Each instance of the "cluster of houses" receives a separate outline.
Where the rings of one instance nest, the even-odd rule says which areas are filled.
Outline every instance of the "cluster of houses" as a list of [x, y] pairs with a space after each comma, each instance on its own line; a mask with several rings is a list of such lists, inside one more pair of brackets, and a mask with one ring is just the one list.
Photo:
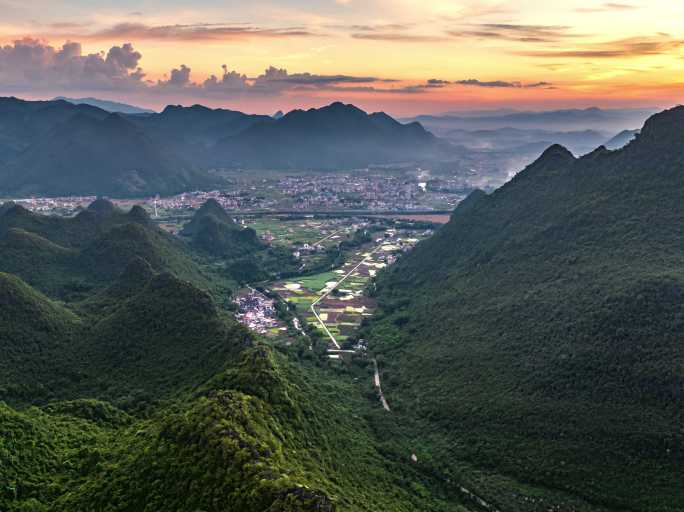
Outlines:
[[250, 289], [248, 292], [238, 295], [234, 301], [238, 309], [236, 316], [239, 322], [257, 333], [266, 335], [271, 333], [275, 329], [282, 330], [283, 328], [280, 321], [277, 317], [275, 302], [256, 290]]

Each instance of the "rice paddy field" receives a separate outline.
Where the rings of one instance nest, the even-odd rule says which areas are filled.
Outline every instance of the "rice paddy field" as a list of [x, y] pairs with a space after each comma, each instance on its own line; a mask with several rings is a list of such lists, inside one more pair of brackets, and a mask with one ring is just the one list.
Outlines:
[[305, 218], [294, 219], [277, 217], [260, 217], [252, 219], [248, 219], [245, 221], [248, 226], [256, 230], [259, 235], [276, 245], [288, 247], [307, 244], [312, 245], [320, 244], [324, 248], [332, 247], [354, 231], [349, 219]]
[[[367, 287], [378, 272], [395, 261], [402, 253], [411, 249], [419, 240], [421, 236], [414, 232], [389, 230], [364, 247], [347, 255], [346, 263], [333, 271], [273, 283], [270, 288], [295, 307], [298, 314], [310, 324], [334, 337], [337, 343], [341, 344], [355, 334], [364, 318], [372, 315], [376, 308], [376, 302], [366, 294]], [[313, 303], [321, 321], [316, 318], [311, 308]]]

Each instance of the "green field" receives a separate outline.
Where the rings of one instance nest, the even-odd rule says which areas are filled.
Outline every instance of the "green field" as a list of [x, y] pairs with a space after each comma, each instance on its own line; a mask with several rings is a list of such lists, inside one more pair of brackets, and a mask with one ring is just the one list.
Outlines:
[[295, 281], [300, 284], [305, 288], [307, 288], [313, 291], [319, 291], [325, 288], [327, 282], [333, 281], [337, 281], [340, 279], [340, 275], [333, 272], [327, 272], [323, 273], [312, 275]]
[[[296, 244], [314, 244], [337, 230], [346, 228], [345, 226], [326, 220], [303, 219], [289, 220], [278, 218], [261, 217], [246, 222], [251, 228], [255, 229], [260, 236], [269, 233], [275, 238], [273, 243], [278, 245], [289, 246]], [[336, 240], [329, 240], [326, 246], [336, 243]]]

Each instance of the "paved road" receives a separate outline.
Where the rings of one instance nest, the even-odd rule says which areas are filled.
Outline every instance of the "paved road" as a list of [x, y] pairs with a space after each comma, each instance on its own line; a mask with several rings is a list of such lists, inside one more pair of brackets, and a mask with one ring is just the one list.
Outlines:
[[355, 272], [355, 271], [372, 257], [374, 253], [380, 249], [384, 243], [382, 243], [375, 248], [335, 284], [324, 293], [315, 301], [311, 304], [310, 309], [325, 332], [332, 342], [336, 349], [340, 349], [340, 346], [333, 334], [329, 330], [325, 323], [321, 318], [315, 308], [317, 304], [323, 300]]
[[373, 358], [374, 370], [374, 384], [378, 392], [380, 400], [384, 409], [389, 412], [391, 410], [387, 401], [383, 393], [381, 386], [379, 370], [377, 362], [375, 358]]
[[343, 229], [342, 229], [334, 232], [318, 241], [313, 244], [314, 247], [329, 239], [345, 230]]

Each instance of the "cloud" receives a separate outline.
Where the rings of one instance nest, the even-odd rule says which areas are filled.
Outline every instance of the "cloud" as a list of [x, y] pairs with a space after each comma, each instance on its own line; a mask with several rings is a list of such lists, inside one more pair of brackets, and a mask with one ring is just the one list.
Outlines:
[[574, 48], [555, 50], [516, 52], [517, 55], [532, 57], [553, 58], [576, 58], [589, 59], [618, 58], [628, 58], [661, 55], [679, 51], [684, 45], [684, 40], [675, 39], [667, 35], [663, 34], [658, 36], [648, 37], [636, 37], [601, 43], [577, 46]]
[[165, 81], [159, 81], [158, 84], [160, 86], [176, 88], [180, 88], [185, 87], [191, 84], [190, 79], [191, 69], [185, 65], [183, 63], [179, 68], [175, 68], [171, 70], [169, 79]]
[[354, 32], [376, 32], [399, 31], [409, 30], [412, 26], [407, 24], [389, 23], [388, 24], [360, 25], [359, 24], [346, 26], [342, 25], [331, 25], [330, 28], [340, 28]]
[[129, 44], [112, 47], [107, 53], [83, 54], [81, 44], [76, 42], [65, 43], [60, 49], [35, 39], [25, 38], [8, 45], [0, 47], [0, 84], [6, 88], [26, 88], [30, 90], [45, 88], [63, 88], [114, 89], [138, 87], [143, 85], [144, 74], [138, 65], [142, 55]]
[[630, 4], [611, 2], [606, 2], [601, 5], [596, 7], [576, 8], [574, 11], [584, 13], [608, 12], [621, 11], [629, 11], [633, 10], [640, 9], [640, 7], [636, 5]]
[[340, 73], [334, 74], [319, 74], [307, 72], [290, 73], [287, 69], [272, 66], [257, 76], [251, 77], [222, 65], [222, 72], [199, 81], [193, 79], [191, 66], [184, 64], [175, 67], [162, 79], [154, 81], [145, 79], [145, 74], [140, 65], [142, 54], [129, 43], [113, 46], [106, 52], [84, 54], [80, 42], [68, 42], [58, 48], [35, 39], [23, 39], [0, 48], [0, 89], [6, 91], [34, 92], [39, 91], [62, 94], [74, 91], [112, 91], [170, 95], [221, 100], [260, 96], [276, 96], [288, 94], [315, 94], [319, 92], [339, 93], [406, 94], [419, 94], [449, 87], [463, 86], [527, 88], [549, 86], [547, 82], [524, 84], [517, 82], [495, 81], [486, 82], [474, 79], [451, 81], [434, 78], [418, 83], [408, 83], [390, 78], [370, 76], [357, 76]]
[[452, 83], [465, 86], [471, 86], [489, 88], [517, 88], [515, 89], [531, 88], [552, 87], [551, 83], [543, 81], [526, 84], [516, 81], [511, 82], [498, 80], [494, 81], [482, 81], [475, 79], [467, 79], [463, 80], [459, 80]]
[[186, 41], [222, 41], [243, 40], [260, 38], [265, 39], [274, 39], [308, 37], [313, 37], [318, 35], [303, 27], [262, 28], [246, 24], [228, 24], [212, 23], [161, 25], [151, 25], [135, 22], [126, 22], [117, 24], [94, 32], [74, 34], [59, 34], [55, 36], [79, 38], [94, 41], [129, 40]]
[[[326, 75], [307, 73], [290, 73], [285, 69], [271, 66], [258, 76], [250, 78], [246, 75], [228, 69], [226, 65], [221, 66], [223, 71], [221, 76], [212, 75], [201, 83], [193, 82], [191, 78], [191, 70], [186, 64], [171, 70], [169, 77], [149, 86], [160, 92], [182, 92], [191, 93], [196, 96], [218, 97], [232, 95], [277, 95], [289, 92], [341, 91], [352, 92], [380, 92], [384, 89], [374, 87], [372, 84], [393, 83], [397, 80], [367, 76], [353, 76], [341, 74], [331, 75]], [[400, 88], [392, 89], [386, 88], [384, 92], [397, 92]]]
[[544, 42], [554, 42], [580, 36], [571, 32], [572, 28], [568, 26], [558, 25], [537, 25], [521, 24], [499, 23], [480, 23], [482, 24], [467, 25], [458, 30], [451, 30], [447, 33], [454, 38], [467, 38], [488, 39], [510, 41], [539, 43]]
[[351, 37], [355, 39], [364, 40], [380, 41], [399, 42], [419, 43], [447, 41], [450, 38], [443, 36], [425, 35], [404, 33], [388, 32], [358, 32], [352, 34]]

